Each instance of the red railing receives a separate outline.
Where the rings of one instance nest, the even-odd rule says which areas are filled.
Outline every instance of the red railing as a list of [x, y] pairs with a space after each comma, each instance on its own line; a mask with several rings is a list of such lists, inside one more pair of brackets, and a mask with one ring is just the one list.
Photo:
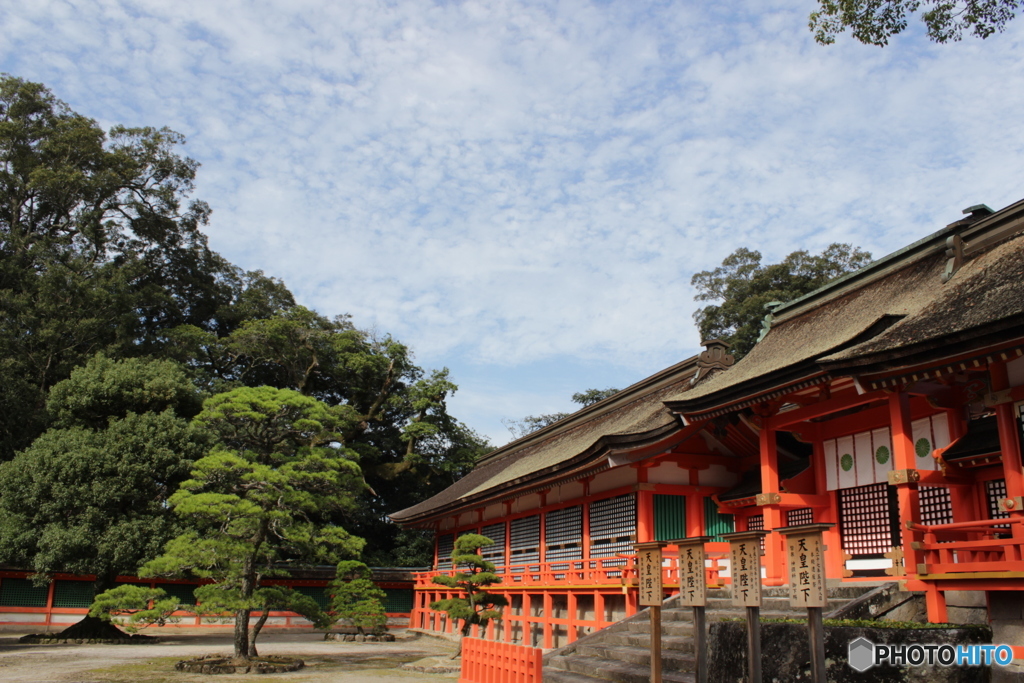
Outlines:
[[[503, 581], [495, 588], [510, 588], [531, 586], [611, 586], [635, 583], [635, 555], [621, 555], [616, 557], [580, 560], [565, 560], [515, 565], [499, 568], [498, 573]], [[709, 587], [722, 586], [720, 560], [728, 556], [728, 543], [708, 543], [706, 547], [707, 557], [706, 578]], [[663, 566], [663, 581], [666, 586], [679, 586], [679, 564], [675, 552], [665, 552]], [[438, 575], [454, 575], [456, 570], [446, 569], [427, 572], [420, 572], [415, 575], [417, 588], [438, 587], [431, 578]]]
[[462, 642], [462, 665], [459, 683], [542, 683], [542, 649], [507, 643], [490, 641], [474, 638], [464, 638]]
[[923, 571], [918, 574], [931, 575], [1002, 571], [1024, 571], [1024, 516], [1000, 519], [935, 525], [908, 524], [909, 529], [924, 533], [924, 541], [913, 542], [913, 547], [922, 552]]

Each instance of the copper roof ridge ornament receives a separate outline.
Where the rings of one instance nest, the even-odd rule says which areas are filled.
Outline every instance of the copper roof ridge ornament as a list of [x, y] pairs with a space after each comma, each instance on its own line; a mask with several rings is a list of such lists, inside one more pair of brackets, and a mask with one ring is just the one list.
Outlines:
[[700, 344], [706, 348], [700, 353], [696, 362], [697, 370], [689, 384], [694, 385], [712, 369], [726, 370], [736, 362], [734, 356], [728, 353], [728, 344], [720, 339], [703, 340]]

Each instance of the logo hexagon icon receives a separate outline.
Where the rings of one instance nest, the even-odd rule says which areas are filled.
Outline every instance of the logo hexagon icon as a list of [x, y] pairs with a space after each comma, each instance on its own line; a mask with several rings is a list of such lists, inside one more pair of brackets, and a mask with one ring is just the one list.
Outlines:
[[872, 667], [874, 663], [874, 644], [862, 636], [849, 643], [848, 650], [848, 662], [851, 668], [859, 672], [863, 672]]

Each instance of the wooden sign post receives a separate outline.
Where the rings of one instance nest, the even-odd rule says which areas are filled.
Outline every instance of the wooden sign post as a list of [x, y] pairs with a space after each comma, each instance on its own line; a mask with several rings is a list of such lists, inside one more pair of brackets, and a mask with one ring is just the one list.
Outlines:
[[705, 612], [707, 596], [705, 565], [706, 556], [704, 544], [711, 540], [711, 536], [701, 536], [668, 541], [673, 545], [677, 545], [679, 549], [679, 606], [691, 606], [693, 611], [693, 620], [697, 683], [708, 683], [707, 647], [707, 640], [705, 620]]
[[662, 664], [661, 655], [661, 609], [663, 601], [662, 564], [662, 550], [668, 543], [661, 541], [633, 544], [637, 554], [637, 566], [639, 595], [638, 604], [649, 608], [651, 640], [650, 646], [651, 658], [651, 683], [662, 683], [661, 671]]
[[825, 583], [823, 530], [830, 528], [832, 524], [820, 523], [777, 529], [786, 539], [786, 552], [789, 570], [789, 600], [791, 606], [807, 608], [808, 614], [809, 642], [810, 647], [812, 682], [817, 683], [826, 683], [826, 671], [822, 609], [827, 606], [828, 597]]
[[760, 622], [761, 588], [761, 541], [769, 533], [765, 531], [747, 531], [721, 534], [721, 537], [730, 543], [730, 569], [732, 600], [733, 605], [746, 607], [747, 617], [749, 683], [762, 683]]

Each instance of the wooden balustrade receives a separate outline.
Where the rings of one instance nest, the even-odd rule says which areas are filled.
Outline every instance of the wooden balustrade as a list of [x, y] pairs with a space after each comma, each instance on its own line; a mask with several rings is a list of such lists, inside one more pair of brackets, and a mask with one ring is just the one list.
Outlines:
[[462, 665], [459, 683], [542, 683], [542, 649], [502, 642], [498, 642], [474, 638], [464, 638], [462, 642]]
[[[619, 555], [614, 557], [577, 560], [562, 560], [501, 567], [496, 571], [503, 579], [495, 588], [576, 586], [597, 587], [631, 584], [635, 578], [635, 555]], [[709, 587], [723, 586], [724, 582], [721, 576], [721, 560], [728, 557], [728, 543], [708, 543], [707, 548], [707, 558], [706, 577]], [[670, 587], [678, 585], [679, 577], [678, 557], [666, 554], [663, 567], [663, 584]], [[458, 571], [450, 569], [415, 573], [416, 588], [441, 588], [432, 582], [432, 577], [440, 575], [452, 576]]]
[[908, 524], [909, 529], [922, 533], [924, 540], [913, 542], [913, 547], [922, 553], [918, 574], [925, 578], [961, 574], [985, 572], [1024, 572], [1024, 517], [1017, 517], [936, 525]]

